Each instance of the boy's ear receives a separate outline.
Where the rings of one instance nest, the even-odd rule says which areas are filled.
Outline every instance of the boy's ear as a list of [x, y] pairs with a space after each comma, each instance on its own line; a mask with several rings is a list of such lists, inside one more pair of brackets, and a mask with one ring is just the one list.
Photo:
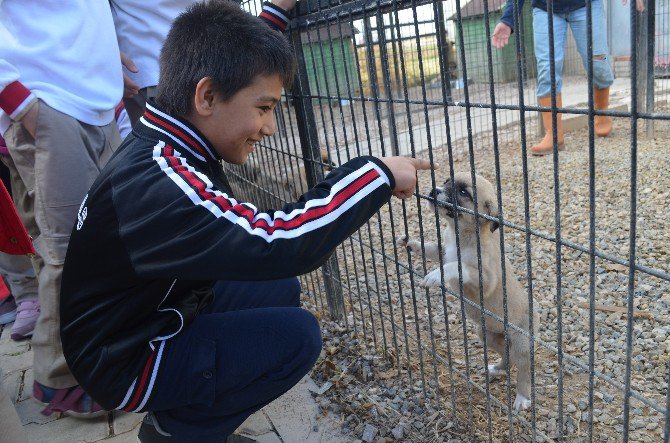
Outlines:
[[216, 91], [213, 80], [209, 77], [204, 77], [198, 81], [195, 89], [194, 98], [194, 112], [201, 116], [206, 116], [211, 115], [216, 97]]

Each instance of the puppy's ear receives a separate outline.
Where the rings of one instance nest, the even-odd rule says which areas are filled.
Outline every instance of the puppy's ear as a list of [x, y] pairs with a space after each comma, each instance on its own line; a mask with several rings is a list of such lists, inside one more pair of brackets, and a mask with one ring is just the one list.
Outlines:
[[[490, 201], [486, 201], [485, 206], [488, 215], [492, 217], [496, 217], [500, 214], [496, 205]], [[487, 220], [490, 224], [490, 231], [493, 232], [497, 229], [499, 228], [499, 222], [497, 221]]]

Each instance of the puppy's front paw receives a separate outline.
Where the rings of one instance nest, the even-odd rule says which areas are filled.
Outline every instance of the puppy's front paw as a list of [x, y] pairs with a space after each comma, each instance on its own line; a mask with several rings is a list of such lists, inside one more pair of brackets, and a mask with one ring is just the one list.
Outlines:
[[519, 393], [517, 393], [513, 406], [516, 412], [520, 412], [519, 411], [528, 409], [531, 405], [531, 400], [525, 397]]
[[441, 274], [439, 268], [430, 272], [426, 275], [421, 283], [421, 286], [426, 288], [439, 287], [441, 284]]
[[503, 368], [499, 368], [497, 364], [490, 364], [489, 363], [488, 368], [489, 381], [491, 381], [499, 377], [502, 377], [506, 375], [506, 370]]
[[413, 253], [421, 253], [421, 243], [416, 240], [411, 240], [406, 236], [404, 235], [397, 238], [397, 244], [401, 247], [403, 247]]

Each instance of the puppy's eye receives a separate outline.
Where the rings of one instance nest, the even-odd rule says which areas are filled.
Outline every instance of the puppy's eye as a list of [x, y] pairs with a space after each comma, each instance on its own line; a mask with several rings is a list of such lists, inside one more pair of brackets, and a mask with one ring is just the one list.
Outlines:
[[460, 192], [460, 194], [464, 196], [468, 196], [468, 192], [465, 189], [461, 189]]

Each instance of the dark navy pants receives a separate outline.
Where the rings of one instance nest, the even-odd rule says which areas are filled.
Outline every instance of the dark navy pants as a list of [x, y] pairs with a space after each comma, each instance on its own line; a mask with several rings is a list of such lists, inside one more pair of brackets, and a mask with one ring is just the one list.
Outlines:
[[300, 284], [296, 278], [280, 280], [255, 282], [221, 281], [214, 286], [214, 300], [189, 326], [167, 342], [155, 387], [146, 409], [153, 411], [161, 427], [181, 441], [204, 443], [212, 441], [220, 442], [234, 431], [247, 417], [287, 391], [307, 374], [320, 354], [322, 342], [319, 325], [313, 315], [299, 307]]

